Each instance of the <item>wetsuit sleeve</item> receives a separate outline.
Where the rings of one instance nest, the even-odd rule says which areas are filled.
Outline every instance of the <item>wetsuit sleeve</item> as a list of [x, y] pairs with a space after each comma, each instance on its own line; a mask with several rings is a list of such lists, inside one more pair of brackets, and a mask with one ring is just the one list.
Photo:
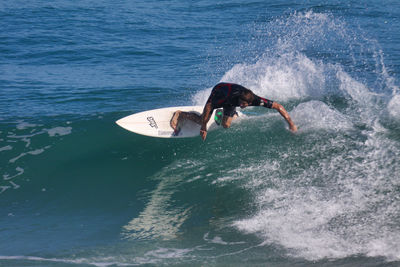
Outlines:
[[263, 106], [267, 108], [272, 108], [273, 101], [272, 101], [268, 99], [263, 98], [255, 95], [255, 97], [253, 101], [251, 106]]

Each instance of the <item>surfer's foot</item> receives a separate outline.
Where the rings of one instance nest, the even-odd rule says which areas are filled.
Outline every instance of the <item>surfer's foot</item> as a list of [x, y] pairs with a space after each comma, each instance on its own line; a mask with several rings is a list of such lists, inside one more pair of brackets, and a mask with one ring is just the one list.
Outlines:
[[170, 124], [171, 128], [175, 131], [177, 130], [178, 122], [181, 111], [178, 111], [174, 112], [174, 113], [171, 119]]

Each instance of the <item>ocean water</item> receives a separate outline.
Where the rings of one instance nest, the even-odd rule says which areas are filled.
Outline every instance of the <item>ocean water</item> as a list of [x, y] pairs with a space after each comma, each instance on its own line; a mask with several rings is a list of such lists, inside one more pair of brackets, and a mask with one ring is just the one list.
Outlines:
[[[161, 1], [65, 1], [14, 1], [0, 2], [0, 266], [368, 266], [400, 266], [400, 4], [396, 1], [186, 1], [169, 0]], [[162, 107], [204, 104], [212, 87], [220, 81], [240, 83], [258, 94], [283, 104], [299, 128], [298, 134], [291, 134], [282, 118], [275, 111], [256, 108], [244, 109], [246, 117], [227, 130], [221, 129], [209, 133], [205, 143], [200, 137], [175, 140], [150, 138], [131, 133], [114, 124], [117, 119], [136, 112]]]

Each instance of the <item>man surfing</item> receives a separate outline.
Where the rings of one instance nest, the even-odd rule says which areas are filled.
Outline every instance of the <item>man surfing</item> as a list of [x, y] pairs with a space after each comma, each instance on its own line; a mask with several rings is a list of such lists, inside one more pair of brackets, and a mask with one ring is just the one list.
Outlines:
[[287, 112], [281, 104], [255, 95], [252, 91], [240, 85], [232, 83], [218, 83], [213, 89], [206, 103], [202, 114], [200, 115], [194, 113], [179, 111], [179, 110], [175, 112], [170, 122], [171, 127], [172, 127], [176, 133], [178, 130], [178, 125], [185, 120], [189, 120], [193, 121], [201, 126], [200, 133], [201, 138], [205, 141], [207, 134], [207, 124], [211, 117], [213, 110], [217, 108], [223, 108], [222, 126], [225, 128], [229, 128], [233, 119], [237, 116], [236, 107], [245, 108], [248, 106], [263, 106], [267, 108], [274, 109], [278, 111], [282, 115], [289, 125], [290, 130], [293, 132], [297, 132], [297, 127], [292, 120]]

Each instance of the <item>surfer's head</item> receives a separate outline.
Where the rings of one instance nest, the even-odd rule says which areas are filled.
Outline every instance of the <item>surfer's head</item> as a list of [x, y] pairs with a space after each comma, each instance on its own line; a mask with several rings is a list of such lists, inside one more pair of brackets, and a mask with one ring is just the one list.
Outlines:
[[243, 89], [239, 97], [239, 104], [240, 108], [244, 108], [252, 104], [254, 100], [254, 94], [251, 90], [247, 89]]

